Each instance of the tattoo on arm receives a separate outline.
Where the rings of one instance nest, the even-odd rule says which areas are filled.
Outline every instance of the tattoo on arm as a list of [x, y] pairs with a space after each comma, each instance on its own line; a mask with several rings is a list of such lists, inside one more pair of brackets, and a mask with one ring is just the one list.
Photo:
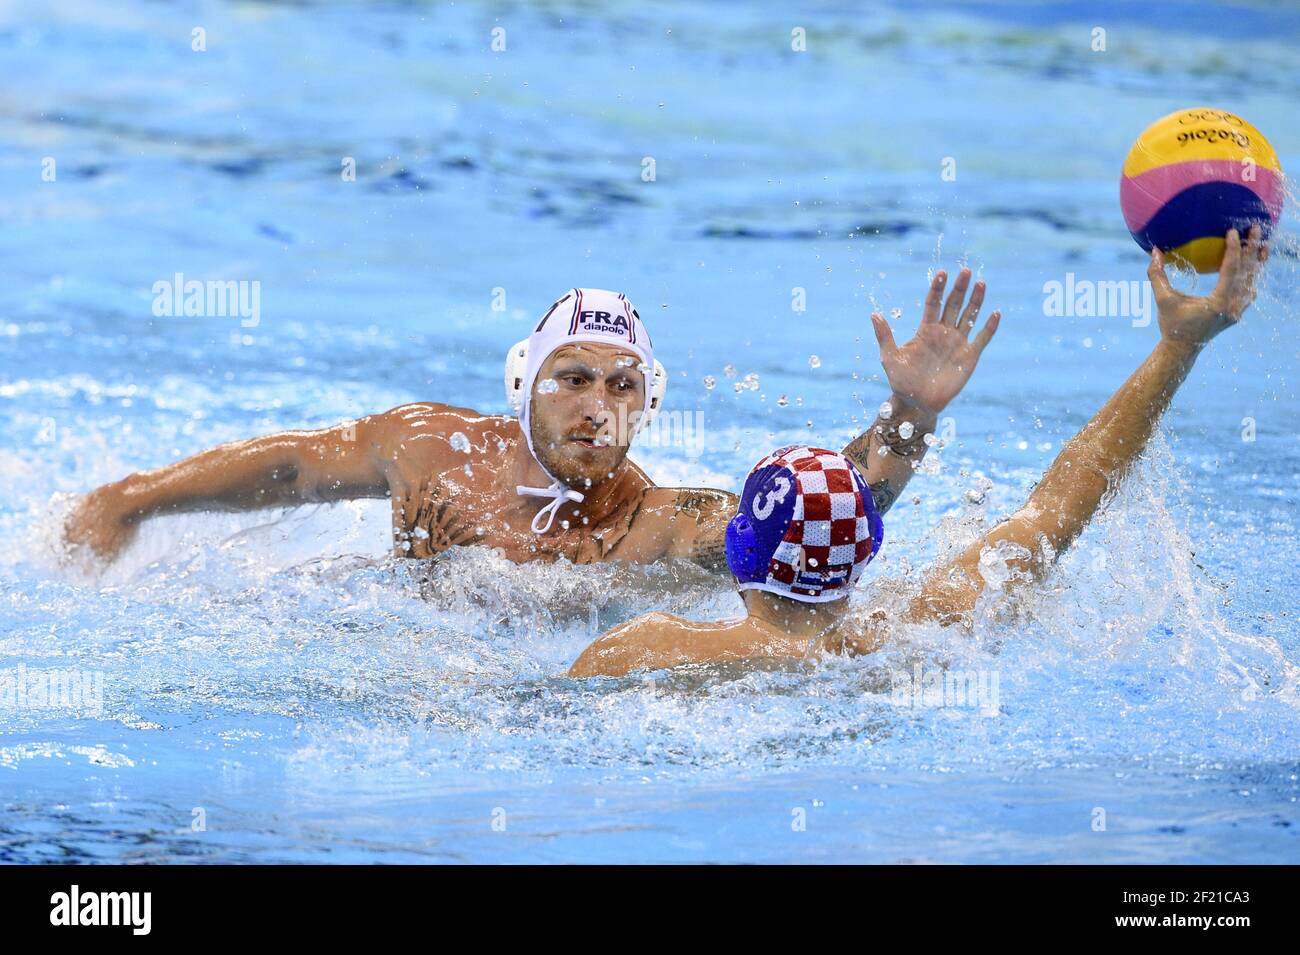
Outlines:
[[679, 491], [674, 502], [674, 511], [678, 513], [689, 512], [698, 517], [712, 504], [716, 501], [717, 496], [723, 493], [709, 490], [685, 489]]
[[727, 567], [725, 540], [710, 540], [708, 541], [699, 541], [693, 546], [689, 555], [690, 560], [708, 570], [721, 570]]
[[[883, 450], [896, 457], [910, 462], [914, 470], [926, 453], [925, 434], [919, 430], [905, 439], [890, 420], [878, 417], [869, 429], [857, 437], [842, 452], [855, 463], [866, 477], [871, 475], [873, 461]], [[883, 514], [895, 503], [902, 488], [896, 487], [886, 478], [869, 484], [878, 511]], [[873, 443], [876, 447], [876, 454], [872, 453]]]
[[883, 514], [888, 511], [898, 497], [898, 491], [894, 489], [887, 478], [870, 485], [870, 489], [878, 512]]
[[738, 497], [727, 492], [709, 489], [685, 489], [678, 492], [673, 507], [674, 515], [681, 515], [694, 526], [694, 534], [686, 556], [695, 563], [712, 570], [726, 568], [725, 541], [725, 527], [738, 504]]
[[875, 424], [872, 428], [864, 432], [857, 437], [844, 449], [843, 454], [855, 463], [864, 475], [868, 473], [870, 460], [869, 451], [871, 434]]

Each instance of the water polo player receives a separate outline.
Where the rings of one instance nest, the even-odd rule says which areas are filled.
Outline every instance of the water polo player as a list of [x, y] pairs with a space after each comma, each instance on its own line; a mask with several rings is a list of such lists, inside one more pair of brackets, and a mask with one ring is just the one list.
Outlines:
[[[758, 464], [747, 480], [741, 502], [727, 532], [727, 561], [745, 600], [747, 615], [743, 620], [720, 623], [696, 623], [658, 613], [640, 617], [603, 635], [582, 653], [570, 671], [573, 676], [620, 675], [636, 669], [657, 669], [682, 664], [765, 657], [799, 657], [827, 652], [865, 653], [877, 649], [889, 637], [891, 622], [878, 614], [847, 617], [843, 597], [880, 544], [880, 526], [856, 472], [852, 492], [826, 502], [820, 495], [840, 466], [832, 453], [810, 448], [785, 448]], [[977, 599], [986, 587], [979, 560], [986, 550], [1002, 544], [998, 579], [1008, 595], [1043, 579], [1059, 555], [1069, 547], [1145, 449], [1157, 423], [1203, 347], [1222, 330], [1236, 323], [1254, 298], [1256, 279], [1269, 250], [1257, 225], [1243, 245], [1236, 231], [1230, 229], [1218, 283], [1207, 297], [1174, 292], [1165, 273], [1163, 253], [1154, 250], [1148, 272], [1157, 303], [1161, 338], [1152, 353], [1076, 436], [1064, 446], [1020, 510], [998, 524], [954, 559], [935, 567], [907, 610], [904, 623], [968, 624]], [[841, 476], [836, 487], [849, 486]]]
[[[202, 510], [246, 510], [362, 498], [391, 498], [395, 553], [420, 559], [460, 544], [483, 543], [520, 562], [563, 557], [580, 564], [608, 559], [645, 562], [676, 555], [721, 567], [726, 526], [737, 497], [719, 490], [657, 487], [627, 456], [629, 441], [662, 404], [667, 375], [659, 365], [645, 324], [625, 296], [609, 290], [573, 288], [548, 309], [529, 338], [509, 350], [505, 389], [517, 408], [517, 417], [498, 416], [438, 403], [415, 403], [325, 430], [285, 432], [219, 446], [157, 470], [134, 474], [87, 494], [65, 522], [66, 540], [111, 559], [130, 541], [140, 523], [153, 515]], [[917, 335], [899, 348], [883, 315], [871, 315], [891, 393], [889, 414], [879, 419], [843, 451], [859, 465], [881, 512], [888, 509], [926, 451], [922, 438], [967, 381], [998, 324], [995, 311], [972, 338], [985, 289], [963, 268], [944, 303], [945, 273], [934, 276]]]
[[840, 453], [808, 446], [792, 446], [780, 449], [762, 460], [751, 470], [726, 533], [726, 558], [744, 603], [747, 616], [736, 620], [701, 624], [663, 613], [646, 614], [612, 630], [585, 650], [569, 671], [572, 676], [620, 675], [634, 669], [667, 667], [681, 663], [770, 656], [801, 656], [828, 636], [842, 620], [850, 591], [881, 546], [884, 526], [868, 487], [855, 465]]

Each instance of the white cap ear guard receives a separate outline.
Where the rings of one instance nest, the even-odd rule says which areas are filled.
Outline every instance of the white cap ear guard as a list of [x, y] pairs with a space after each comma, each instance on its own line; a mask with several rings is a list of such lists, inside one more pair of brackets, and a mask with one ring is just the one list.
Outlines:
[[[517, 414], [520, 409], [523, 398], [523, 383], [527, 373], [529, 346], [529, 340], [525, 339], [512, 346], [506, 356], [504, 381], [507, 401], [512, 412]], [[638, 429], [648, 426], [657, 414], [662, 406], [667, 387], [668, 375], [661, 362], [656, 359], [650, 387], [649, 401], [639, 421]]]
[[524, 339], [511, 347], [506, 356], [504, 379], [507, 401], [512, 413], [517, 414], [521, 406], [523, 386], [523, 380], [527, 372], [527, 361], [529, 349], [529, 339]]

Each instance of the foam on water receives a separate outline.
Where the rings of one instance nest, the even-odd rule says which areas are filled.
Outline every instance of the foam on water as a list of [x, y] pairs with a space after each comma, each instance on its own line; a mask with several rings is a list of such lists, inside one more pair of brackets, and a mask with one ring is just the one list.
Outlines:
[[[542, 771], [555, 764], [615, 767], [633, 755], [637, 768], [752, 771], [819, 758], [848, 766], [883, 759], [924, 760], [926, 747], [898, 741], [916, 723], [941, 736], [947, 762], [1074, 763], [1078, 743], [1054, 729], [1067, 713], [1105, 707], [1118, 722], [1098, 739], [1090, 725], [1090, 757], [1151, 758], [1170, 750], [1200, 756], [1206, 721], [1229, 721], [1236, 731], [1219, 737], [1210, 758], [1287, 758], [1296, 748], [1297, 669], [1274, 637], [1234, 631], [1219, 610], [1224, 588], [1200, 567], [1178, 511], [1179, 486], [1167, 448], [1161, 447], [1026, 609], [1013, 613], [982, 603], [973, 631], [900, 629], [896, 646], [867, 658], [811, 667], [799, 665], [590, 682], [567, 680], [562, 673], [583, 645], [613, 623], [656, 608], [698, 618], [736, 613], [740, 604], [728, 582], [684, 563], [644, 567], [510, 564], [481, 547], [453, 552], [429, 567], [391, 558], [350, 556], [337, 544], [356, 532], [358, 506], [347, 505], [254, 525], [213, 543], [221, 518], [161, 518], [98, 582], [99, 599], [86, 604], [84, 584], [68, 571], [34, 566], [33, 549], [52, 551], [53, 518], [15, 536], [5, 552], [7, 571], [27, 585], [10, 593], [8, 653], [108, 671], [107, 717], [129, 723], [175, 694], [244, 712], [308, 719], [321, 758], [349, 758], [358, 744], [374, 759], [374, 739], [354, 740], [358, 721], [381, 717], [378, 732], [393, 746], [386, 758], [410, 760], [420, 770], [470, 772], [505, 764]], [[999, 673], [1003, 718], [956, 721], [924, 712], [900, 714], [890, 697], [890, 681], [918, 664]], [[880, 606], [895, 616], [920, 582], [927, 554], [951, 555], [988, 525], [988, 507], [963, 501], [957, 510], [919, 540], [894, 539], [879, 572], [894, 580], [861, 587], [853, 600], [861, 614]], [[342, 556], [302, 559], [327, 539]]]

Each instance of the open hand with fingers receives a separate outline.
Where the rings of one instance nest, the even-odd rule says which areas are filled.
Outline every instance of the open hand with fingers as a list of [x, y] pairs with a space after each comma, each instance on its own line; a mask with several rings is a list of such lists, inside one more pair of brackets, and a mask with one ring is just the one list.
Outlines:
[[938, 271], [931, 283], [920, 325], [915, 336], [901, 347], [896, 345], [891, 328], [881, 313], [872, 313], [872, 323], [881, 351], [881, 361], [897, 402], [924, 417], [936, 417], [960, 391], [969, 379], [981, 354], [997, 330], [1001, 315], [994, 310], [974, 338], [969, 337], [977, 323], [985, 292], [985, 283], [975, 282], [968, 304], [965, 300], [972, 272], [963, 267], [955, 281], [947, 302], [943, 304], [943, 293], [948, 277], [946, 272]]
[[1207, 343], [1221, 331], [1237, 323], [1255, 298], [1257, 281], [1269, 254], [1268, 242], [1264, 241], [1261, 228], [1255, 224], [1244, 241], [1236, 229], [1229, 229], [1226, 238], [1225, 252], [1216, 287], [1207, 296], [1193, 296], [1173, 290], [1165, 269], [1165, 257], [1158, 248], [1152, 251], [1148, 274], [1157, 303], [1160, 328], [1164, 339], [1201, 346]]
[[419, 488], [413, 521], [404, 533], [409, 543], [409, 550], [404, 549], [404, 556], [416, 558], [431, 558], [454, 546], [466, 546], [481, 542], [482, 537], [474, 526], [462, 516], [459, 508], [448, 500], [443, 489], [432, 481], [426, 480]]

